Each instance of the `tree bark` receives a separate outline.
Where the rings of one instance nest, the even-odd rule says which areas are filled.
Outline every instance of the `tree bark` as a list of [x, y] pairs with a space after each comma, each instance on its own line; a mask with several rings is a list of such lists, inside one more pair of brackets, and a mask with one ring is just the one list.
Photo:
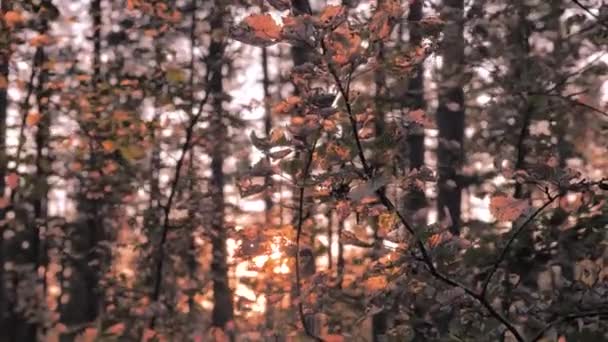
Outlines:
[[[0, 195], [4, 196], [6, 186], [5, 179], [7, 172], [6, 137], [6, 125], [8, 102], [7, 90], [8, 88], [9, 66], [11, 51], [10, 45], [11, 39], [10, 30], [4, 22], [0, 20], [0, 77], [7, 82], [6, 87], [0, 87]], [[0, 234], [0, 331], [7, 332], [10, 328], [8, 318], [9, 307], [7, 302], [8, 296], [5, 280], [5, 272], [4, 268], [6, 249], [3, 234]], [[2, 1], [1, 6], [1, 12], [5, 13], [11, 9], [11, 1]], [[0, 220], [3, 220], [5, 216], [5, 210], [0, 208]]]
[[[426, 106], [424, 95], [424, 65], [418, 65], [409, 79], [407, 91], [403, 99], [402, 105], [410, 110], [425, 110]], [[407, 135], [409, 169], [412, 170], [420, 169], [424, 165], [425, 147], [424, 142], [425, 138], [424, 129], [420, 124], [413, 123]], [[409, 38], [409, 46], [419, 46], [422, 42], [423, 37], [419, 23], [423, 16], [423, 7], [424, 1], [420, 0], [415, 0], [410, 3], [408, 18]], [[407, 193], [404, 201], [406, 210], [412, 214], [426, 206], [426, 201], [424, 189], [412, 188]], [[427, 221], [421, 217], [416, 223], [423, 224]]]
[[449, 213], [451, 220], [450, 231], [456, 235], [460, 233], [461, 199], [462, 185], [457, 181], [464, 157], [463, 141], [464, 143], [465, 101], [463, 89], [464, 57], [463, 15], [464, 7], [464, 0], [444, 0], [441, 14], [446, 23], [442, 45], [442, 52], [443, 62], [441, 70], [441, 80], [439, 86], [439, 103], [437, 111], [438, 140], [437, 154], [438, 184], [437, 209], [440, 220], [445, 218], [445, 208]]
[[[213, 114], [210, 124], [210, 131], [214, 134], [211, 149], [211, 178], [209, 186], [212, 200], [211, 229], [212, 257], [211, 268], [213, 283], [213, 298], [212, 325], [223, 329], [227, 328], [227, 324], [233, 320], [233, 309], [232, 292], [229, 286], [226, 243], [227, 235], [227, 229], [225, 225], [225, 207], [224, 188], [225, 182], [223, 169], [225, 154], [225, 142], [227, 138], [227, 128], [224, 122], [223, 97], [223, 81], [222, 70], [225, 45], [223, 40], [213, 40], [209, 48], [209, 71], [211, 75], [209, 82], [209, 90], [212, 95], [212, 102]], [[210, 21], [211, 32], [223, 29], [223, 18], [226, 14], [222, 1], [218, 0]]]

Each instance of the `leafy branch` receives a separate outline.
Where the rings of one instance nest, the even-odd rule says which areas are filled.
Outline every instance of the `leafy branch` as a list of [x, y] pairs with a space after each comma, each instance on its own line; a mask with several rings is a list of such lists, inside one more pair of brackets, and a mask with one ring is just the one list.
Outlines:
[[[416, 245], [422, 256], [422, 260], [427, 267], [429, 273], [437, 279], [448, 285], [462, 289], [467, 294], [479, 302], [491, 315], [505, 326], [515, 337], [519, 341], [524, 341], [523, 337], [511, 322], [494, 308], [484, 294], [478, 293], [471, 288], [453, 279], [439, 271], [434, 264], [429, 252], [418, 234], [411, 223], [399, 212], [393, 202], [390, 200], [382, 189], [379, 189], [375, 192], [381, 203], [391, 212], [395, 212], [399, 220], [416, 241]], [[337, 72], [329, 60], [328, 62], [329, 71], [333, 78], [340, 93], [343, 98], [353, 133], [357, 148], [357, 152], [365, 174], [365, 179], [368, 180], [372, 178], [372, 173], [364, 154], [358, 134], [357, 125], [348, 93], [342, 83]]]
[[595, 317], [599, 317], [604, 319], [608, 319], [608, 308], [603, 310], [597, 310], [575, 313], [567, 314], [563, 316], [557, 318], [551, 321], [544, 326], [531, 340], [533, 342], [539, 341], [549, 329], [556, 325], [566, 322], [581, 318]]
[[482, 286], [481, 295], [485, 297], [490, 282], [494, 274], [495, 274], [499, 267], [506, 257], [512, 244], [528, 225], [546, 208], [551, 204], [558, 198], [562, 196], [559, 194], [554, 196], [550, 195], [548, 191], [545, 191], [548, 197], [544, 204], [533, 212], [528, 218], [517, 227], [505, 245], [505, 246], [499, 256], [494, 262], [490, 271], [486, 277]]

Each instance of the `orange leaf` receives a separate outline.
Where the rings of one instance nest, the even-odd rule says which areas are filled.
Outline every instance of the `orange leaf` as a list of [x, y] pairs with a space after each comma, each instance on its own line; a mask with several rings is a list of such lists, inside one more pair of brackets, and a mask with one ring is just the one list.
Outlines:
[[121, 335], [124, 333], [125, 329], [125, 324], [123, 323], [118, 323], [109, 327], [106, 331], [108, 333], [114, 335]]
[[255, 34], [258, 38], [275, 40], [280, 38], [281, 34], [281, 29], [276, 23], [272, 17], [268, 14], [254, 14], [249, 16], [245, 19], [245, 23], [252, 29], [253, 29]]
[[44, 34], [40, 34], [30, 39], [29, 43], [33, 46], [37, 47], [51, 44], [52, 40], [48, 35]]
[[24, 19], [21, 13], [16, 11], [7, 11], [4, 15], [4, 20], [6, 24], [9, 28], [11, 28], [20, 23], [23, 22]]
[[325, 8], [321, 14], [319, 18], [321, 24], [325, 26], [330, 26], [334, 25], [344, 19], [345, 19], [345, 9], [343, 6], [335, 5], [330, 5]]
[[28, 126], [35, 126], [40, 121], [41, 117], [41, 116], [39, 113], [35, 112], [31, 112], [27, 115], [26, 120], [27, 127]]
[[6, 78], [7, 77], [5, 77], [1, 75], [0, 76], [0, 89], [6, 89], [8, 86], [8, 82]]
[[327, 342], [341, 342], [345, 341], [344, 337], [340, 335], [333, 334], [331, 335], [327, 335], [323, 337], [323, 340]]
[[427, 117], [426, 112], [422, 109], [419, 109], [411, 111], [408, 114], [410, 120], [421, 125], [425, 127], [429, 127], [433, 125], [433, 121]]
[[10, 172], [6, 177], [6, 183], [9, 187], [9, 188], [13, 190], [17, 188], [19, 184], [19, 176], [14, 172]]
[[366, 288], [372, 291], [377, 291], [382, 290], [386, 288], [388, 284], [386, 277], [382, 276], [375, 276], [369, 278], [365, 280], [365, 284]]
[[351, 59], [359, 50], [362, 40], [359, 34], [355, 31], [351, 30], [347, 23], [344, 23], [333, 31], [328, 40], [328, 44], [331, 48], [334, 62], [341, 65], [348, 63]]
[[373, 16], [370, 25], [370, 29], [372, 36], [375, 40], [383, 40], [389, 37], [391, 31], [391, 27], [387, 13], [381, 11], [377, 11]]
[[103, 149], [107, 152], [111, 152], [115, 149], [115, 145], [113, 141], [109, 140], [104, 140], [102, 143], [102, 145]]
[[490, 201], [490, 210], [492, 214], [497, 220], [502, 221], [512, 221], [516, 219], [525, 211], [529, 208], [528, 201], [524, 200], [515, 199], [509, 196], [503, 194], [499, 194], [493, 196]]

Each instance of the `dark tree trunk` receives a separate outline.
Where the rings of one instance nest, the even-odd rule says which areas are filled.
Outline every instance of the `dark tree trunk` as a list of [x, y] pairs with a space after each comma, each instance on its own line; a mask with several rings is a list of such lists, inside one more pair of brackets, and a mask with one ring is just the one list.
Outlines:
[[[223, 99], [223, 83], [222, 70], [225, 45], [223, 41], [213, 40], [209, 48], [209, 71], [211, 75], [209, 82], [209, 90], [212, 95], [213, 116], [210, 123], [211, 133], [213, 137], [211, 155], [211, 177], [209, 189], [212, 200], [211, 229], [212, 257], [211, 268], [213, 283], [213, 299], [212, 326], [223, 328], [233, 319], [233, 309], [232, 292], [229, 286], [226, 243], [227, 231], [225, 224], [225, 207], [224, 188], [225, 182], [223, 168], [225, 153], [225, 142], [227, 138], [227, 128], [224, 122]], [[220, 0], [210, 20], [211, 31], [223, 28], [223, 18], [226, 14]]]
[[[423, 65], [419, 65], [415, 69], [408, 82], [407, 92], [404, 97], [402, 105], [410, 110], [425, 110], [426, 106], [424, 95], [424, 69]], [[424, 132], [424, 128], [420, 125], [413, 123], [407, 135], [409, 170], [420, 169], [424, 164], [425, 147], [424, 143], [425, 137]], [[423, 0], [413, 0], [410, 4], [408, 17], [409, 39], [410, 46], [419, 46], [422, 42], [422, 34], [419, 22], [423, 17]], [[404, 203], [406, 210], [412, 214], [426, 206], [426, 201], [424, 189], [412, 188], [407, 192]], [[423, 224], [427, 221], [422, 218], [418, 218], [416, 223]]]
[[439, 103], [437, 111], [438, 140], [437, 154], [438, 184], [437, 209], [440, 220], [445, 218], [445, 209], [449, 212], [452, 224], [449, 230], [454, 234], [459, 234], [460, 230], [461, 202], [462, 185], [457, 181], [463, 161], [464, 153], [463, 145], [465, 114], [465, 101], [463, 89], [464, 55], [463, 18], [464, 0], [443, 0], [442, 17], [446, 22], [442, 47], [443, 64], [441, 70], [441, 80], [439, 86]]
[[[0, 78], [6, 81], [7, 87], [0, 87], [0, 194], [4, 195], [5, 189], [5, 179], [7, 172], [6, 137], [6, 124], [8, 101], [7, 91], [8, 85], [10, 54], [10, 44], [11, 36], [10, 31], [4, 22], [0, 22]], [[5, 280], [5, 273], [4, 266], [6, 253], [5, 242], [3, 238], [3, 234], [0, 234], [0, 331], [4, 332], [8, 332], [10, 328], [8, 318], [9, 313], [8, 296]], [[1, 12], [5, 13], [11, 8], [10, 1], [2, 1], [1, 6]], [[5, 214], [4, 209], [0, 209], [0, 220], [4, 220]]]
[[[66, 264], [72, 266], [74, 271], [70, 278], [66, 280], [68, 288], [64, 288], [62, 292], [67, 293], [70, 299], [66, 304], [62, 305], [61, 320], [65, 325], [76, 325], [94, 321], [102, 308], [102, 292], [100, 282], [104, 261], [103, 252], [99, 243], [105, 239], [105, 230], [103, 222], [103, 216], [104, 206], [100, 199], [92, 199], [87, 196], [88, 192], [96, 190], [97, 185], [89, 181], [85, 181], [81, 186], [78, 203], [79, 209], [83, 216], [72, 226], [69, 238], [72, 249], [71, 251], [76, 257], [66, 261]], [[101, 67], [101, 29], [102, 23], [101, 0], [92, 0], [90, 10], [92, 18], [93, 32], [92, 38], [93, 50], [92, 91], [96, 92], [102, 76]], [[102, 156], [97, 149], [94, 142], [89, 142], [90, 152], [87, 163], [89, 169], [94, 170], [100, 169], [103, 164]], [[95, 114], [99, 118], [101, 114], [97, 107]], [[68, 340], [74, 336], [63, 336], [63, 340]], [[91, 127], [82, 127], [87, 131]]]

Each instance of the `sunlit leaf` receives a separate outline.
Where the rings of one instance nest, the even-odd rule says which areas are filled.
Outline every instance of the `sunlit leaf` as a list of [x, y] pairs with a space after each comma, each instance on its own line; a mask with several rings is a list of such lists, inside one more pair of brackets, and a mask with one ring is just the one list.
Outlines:
[[374, 276], [366, 279], [364, 283], [364, 284], [366, 288], [367, 289], [371, 291], [378, 291], [383, 290], [387, 287], [388, 283], [388, 282], [385, 276], [380, 275], [378, 276]]
[[105, 152], [111, 152], [115, 150], [115, 143], [111, 140], [105, 140], [102, 142], [102, 146]]
[[145, 151], [143, 147], [139, 145], [131, 144], [131, 145], [120, 147], [120, 151], [124, 158], [128, 160], [129, 161], [133, 161], [141, 159], [146, 156], [145, 155]]
[[6, 24], [9, 28], [12, 28], [21, 23], [24, 21], [24, 18], [20, 11], [11, 10], [9, 11], [8, 11], [4, 14], [3, 19]]
[[121, 335], [124, 333], [125, 329], [125, 324], [121, 322], [122, 323], [117, 323], [113, 325], [106, 329], [106, 333], [108, 334], [115, 335]]
[[35, 126], [41, 120], [41, 116], [39, 113], [35, 112], [31, 112], [27, 115], [26, 120], [26, 125], [32, 127], [30, 126]]
[[319, 24], [325, 27], [335, 26], [346, 20], [346, 10], [344, 6], [336, 5], [329, 5], [324, 8], [319, 17]]
[[523, 200], [515, 199], [509, 196], [503, 194], [499, 194], [493, 196], [490, 201], [490, 210], [492, 214], [497, 220], [502, 221], [514, 221], [526, 211], [530, 207], [527, 200]]
[[14, 172], [10, 172], [6, 177], [6, 183], [9, 188], [13, 190], [17, 188], [19, 184], [19, 176]]

